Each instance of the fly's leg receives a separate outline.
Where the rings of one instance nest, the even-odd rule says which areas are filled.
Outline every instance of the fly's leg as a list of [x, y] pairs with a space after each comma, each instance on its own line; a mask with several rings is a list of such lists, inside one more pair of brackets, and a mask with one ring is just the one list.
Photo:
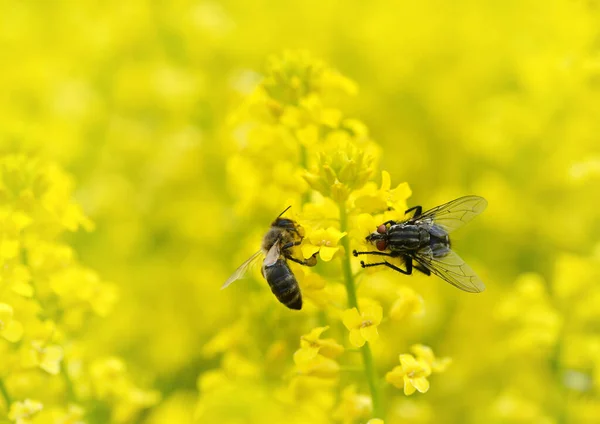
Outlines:
[[412, 218], [416, 218], [420, 216], [422, 213], [422, 206], [415, 206], [406, 210], [405, 213], [406, 214], [414, 210], [415, 211], [412, 217]]
[[420, 264], [416, 264], [415, 266], [414, 264], [414, 268], [419, 271], [428, 276], [432, 275], [431, 274], [431, 271], [427, 268], [424, 266]]
[[381, 224], [382, 225], [396, 225], [397, 223], [397, 221], [392, 220], [388, 220], [390, 221], [387, 221]]
[[386, 261], [377, 263], [365, 264], [364, 261], [361, 261], [361, 266], [364, 268], [376, 266], [386, 266], [394, 270], [406, 275], [411, 275], [413, 269], [412, 258], [408, 257], [404, 257], [405, 261], [406, 271]]
[[358, 252], [357, 250], [353, 250], [353, 255], [356, 257], [360, 255], [373, 255], [382, 256], [395, 257], [399, 256], [398, 254], [390, 253], [375, 251], [368, 251]]

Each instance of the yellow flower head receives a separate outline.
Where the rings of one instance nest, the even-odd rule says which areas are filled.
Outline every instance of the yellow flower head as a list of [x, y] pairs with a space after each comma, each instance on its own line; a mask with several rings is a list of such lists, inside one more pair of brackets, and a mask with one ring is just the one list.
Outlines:
[[390, 317], [395, 320], [402, 320], [410, 316], [416, 315], [416, 316], [424, 314], [424, 303], [423, 298], [412, 289], [402, 285], [398, 290], [399, 296], [393, 304], [390, 311]]
[[321, 334], [329, 328], [329, 326], [324, 327], [317, 327], [307, 334], [302, 336], [300, 340], [300, 348], [294, 354], [294, 363], [304, 363], [309, 361], [316, 357], [317, 353], [332, 359], [337, 357], [344, 352], [344, 347], [331, 338], [325, 339], [320, 338]]
[[345, 310], [342, 315], [343, 323], [350, 332], [350, 343], [358, 348], [364, 345], [366, 341], [373, 342], [379, 337], [377, 326], [381, 323], [383, 312], [381, 306], [376, 303], [369, 302], [360, 312], [355, 308]]
[[298, 355], [294, 354], [294, 360], [298, 374], [306, 376], [328, 379], [337, 377], [340, 370], [339, 364], [334, 360], [318, 353], [311, 357], [302, 354]]
[[420, 344], [416, 344], [411, 346], [410, 350], [414, 353], [418, 360], [422, 360], [428, 364], [431, 368], [432, 372], [441, 372], [445, 371], [452, 362], [452, 359], [448, 357], [436, 358], [434, 354], [432, 349], [428, 346]]
[[[339, 203], [347, 200], [351, 192], [364, 186], [374, 171], [374, 165], [375, 159], [373, 155], [365, 150], [355, 145], [346, 132], [338, 131], [329, 135], [329, 146], [319, 154], [317, 163], [311, 172], [305, 174], [304, 178], [313, 189]], [[333, 142], [336, 136], [343, 140]]]
[[43, 404], [37, 401], [29, 399], [25, 399], [24, 401], [20, 402], [13, 402], [10, 407], [8, 415], [9, 419], [17, 424], [28, 424], [32, 422], [32, 418], [43, 409]]
[[341, 232], [335, 228], [330, 227], [326, 229], [318, 229], [311, 231], [303, 244], [302, 244], [301, 249], [304, 257], [309, 258], [318, 252], [321, 260], [328, 262], [333, 259], [334, 255], [341, 249], [338, 245], [339, 240], [348, 233]]
[[351, 385], [343, 389], [341, 400], [338, 406], [333, 413], [333, 418], [345, 424], [350, 424], [354, 423], [359, 419], [364, 418], [370, 415], [372, 410], [372, 402], [370, 397], [366, 395], [357, 393], [357, 389], [355, 385]]
[[60, 371], [60, 364], [63, 358], [64, 354], [62, 347], [55, 345], [45, 345], [42, 341], [36, 340], [31, 342], [30, 347], [23, 350], [21, 362], [24, 367], [38, 367], [52, 375], [57, 375]]
[[429, 382], [427, 378], [431, 373], [431, 368], [428, 363], [421, 359], [417, 359], [412, 355], [406, 354], [399, 355], [400, 366], [397, 366], [391, 371], [386, 374], [386, 381], [398, 388], [404, 388], [404, 393], [407, 395], [411, 395], [417, 390], [422, 393], [428, 392], [429, 386]]
[[391, 189], [391, 177], [388, 171], [382, 171], [382, 183], [378, 189], [375, 183], [368, 183], [361, 189], [355, 192], [352, 197], [354, 200], [354, 205], [357, 211], [368, 213], [380, 213], [389, 210], [396, 210], [402, 215], [407, 208], [406, 200], [413, 194], [407, 182], [399, 183], [395, 188]]
[[0, 303], [0, 336], [9, 341], [14, 343], [20, 340], [23, 334], [23, 327], [21, 323], [13, 319], [14, 311], [11, 305], [4, 303]]

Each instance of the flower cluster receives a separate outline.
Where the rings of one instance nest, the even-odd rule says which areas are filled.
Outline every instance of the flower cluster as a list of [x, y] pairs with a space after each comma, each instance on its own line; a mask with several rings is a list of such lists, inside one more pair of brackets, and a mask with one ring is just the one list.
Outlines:
[[0, 337], [0, 392], [7, 419], [20, 424], [50, 422], [75, 422], [85, 416], [92, 418], [96, 408], [107, 408], [114, 422], [129, 422], [144, 409], [155, 404], [159, 400], [155, 392], [143, 390], [134, 384], [121, 361], [115, 360], [121, 366], [109, 372], [98, 372], [99, 364], [107, 360], [95, 356], [88, 348], [83, 336], [85, 328], [108, 314], [118, 297], [115, 285], [101, 281], [98, 275], [78, 262], [72, 249], [60, 240], [61, 233], [82, 227], [89, 230], [94, 226], [72, 199], [73, 182], [57, 166], [23, 155], [7, 155], [0, 158]]
[[[370, 286], [369, 274], [360, 275], [358, 264], [352, 258], [352, 246], [364, 248], [365, 236], [385, 220], [402, 218], [411, 192], [406, 182], [393, 186], [391, 174], [383, 170], [380, 183], [376, 182], [380, 148], [370, 139], [366, 126], [355, 119], [347, 118], [341, 110], [336, 108], [330, 92], [354, 93], [353, 84], [333, 70], [303, 53], [287, 53], [270, 61], [264, 78], [233, 120], [245, 131], [239, 131], [238, 150], [230, 159], [228, 170], [230, 184], [236, 193], [236, 211], [245, 216], [255, 216], [267, 224], [276, 210], [287, 204], [293, 206], [286, 216], [299, 222], [304, 239], [298, 249], [292, 249], [292, 254], [300, 259], [316, 256], [320, 265], [309, 269], [288, 261], [305, 297], [305, 315], [286, 315], [283, 306], [277, 305], [261, 275], [253, 275], [262, 288], [245, 301], [268, 305], [263, 313], [246, 303], [238, 322], [211, 340], [204, 348], [209, 357], [221, 355], [221, 370], [203, 374], [199, 381], [201, 393], [197, 414], [199, 423], [211, 416], [214, 399], [219, 393], [210, 382], [217, 374], [230, 386], [241, 377], [255, 388], [277, 368], [291, 380], [280, 389], [282, 405], [292, 401], [298, 408], [311, 408], [314, 415], [325, 418], [331, 416], [344, 423], [385, 418], [377, 364], [385, 355], [374, 356], [373, 349], [379, 344], [390, 345], [390, 341], [379, 335], [385, 323], [423, 314], [423, 301], [417, 292], [396, 283], [386, 274], [383, 279], [397, 288], [389, 292], [369, 295], [356, 288], [358, 284]], [[285, 327], [287, 320], [292, 318], [306, 326], [317, 320], [322, 325], [309, 327], [300, 338], [300, 347], [292, 354], [294, 367], [289, 369], [290, 356], [284, 356], [291, 347], [285, 335], [272, 334], [267, 351], [273, 358], [268, 368], [254, 366], [253, 352], [261, 335], [255, 334], [240, 338], [239, 330], [254, 332], [253, 326]], [[402, 370], [395, 369], [388, 373], [387, 381], [411, 394], [410, 388], [427, 391], [429, 375], [434, 368], [438, 373], [445, 369], [448, 360], [436, 360], [430, 348], [419, 345], [414, 348], [418, 353], [418, 364], [423, 364], [422, 379], [415, 374], [417, 359], [401, 354]], [[402, 373], [411, 382], [398, 386], [398, 373]], [[236, 368], [230, 368], [231, 355], [235, 356]], [[347, 372], [356, 373], [352, 382], [348, 382]], [[247, 252], [251, 253], [260, 239], [255, 238], [254, 247], [249, 246]], [[274, 161], [267, 167], [265, 161]]]

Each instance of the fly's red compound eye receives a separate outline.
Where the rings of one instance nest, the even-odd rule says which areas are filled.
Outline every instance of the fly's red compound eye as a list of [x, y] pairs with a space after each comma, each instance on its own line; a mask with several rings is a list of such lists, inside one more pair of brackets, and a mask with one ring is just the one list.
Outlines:
[[383, 224], [379, 226], [378, 225], [377, 232], [380, 234], [385, 234], [387, 230], [385, 225]]
[[385, 250], [387, 246], [387, 242], [384, 240], [378, 240], [376, 243], [376, 247], [379, 251], [383, 251]]

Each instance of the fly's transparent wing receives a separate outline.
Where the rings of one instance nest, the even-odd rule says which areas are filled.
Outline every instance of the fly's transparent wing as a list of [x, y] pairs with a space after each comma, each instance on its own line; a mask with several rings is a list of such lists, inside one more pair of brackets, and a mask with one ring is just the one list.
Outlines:
[[262, 249], [256, 252], [242, 264], [235, 271], [220, 288], [223, 289], [227, 287], [235, 281], [243, 277], [244, 275], [255, 261], [262, 255]]
[[417, 221], [423, 221], [441, 227], [448, 234], [463, 226], [485, 210], [488, 204], [486, 200], [479, 196], [464, 196], [429, 210], [423, 213], [414, 219]]
[[453, 251], [449, 249], [445, 250], [443, 256], [434, 255], [429, 248], [419, 252], [415, 256], [415, 260], [438, 276], [454, 286], [464, 291], [472, 293], [478, 293], [485, 290], [485, 285], [468, 264], [467, 264]]
[[268, 267], [273, 265], [276, 263], [280, 256], [280, 250], [279, 241], [277, 241], [269, 250], [264, 260], [263, 265], [263, 266]]

